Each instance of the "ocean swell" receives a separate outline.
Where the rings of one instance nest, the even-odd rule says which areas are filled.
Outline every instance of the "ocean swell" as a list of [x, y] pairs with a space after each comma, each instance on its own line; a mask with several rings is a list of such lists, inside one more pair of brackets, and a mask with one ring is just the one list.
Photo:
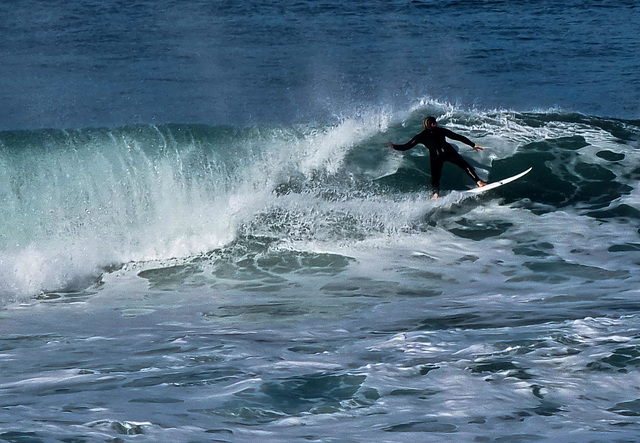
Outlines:
[[[386, 141], [406, 141], [419, 130], [424, 113], [438, 114], [442, 124], [488, 147], [482, 154], [460, 151], [478, 167], [479, 173], [490, 180], [503, 178], [531, 166], [535, 168], [529, 178], [492, 193], [490, 198], [499, 198], [539, 214], [561, 210], [604, 220], [638, 220], [638, 122], [556, 113], [472, 112], [425, 103], [399, 119], [376, 111], [326, 126], [256, 127], [215, 127], [199, 125], [138, 126], [73, 130], [4, 131], [0, 133], [0, 221], [4, 228], [0, 237], [0, 292], [4, 301], [50, 291], [78, 291], [97, 283], [104, 272], [130, 262], [159, 261], [197, 256], [252, 236], [268, 237], [276, 242], [305, 242], [352, 243], [378, 236], [389, 238], [426, 231], [462, 206], [452, 193], [437, 204], [429, 201], [429, 161], [424, 149], [417, 148], [402, 154], [382, 148]], [[446, 168], [443, 189], [454, 190], [473, 186], [462, 172]], [[619, 247], [638, 248], [631, 241]]]

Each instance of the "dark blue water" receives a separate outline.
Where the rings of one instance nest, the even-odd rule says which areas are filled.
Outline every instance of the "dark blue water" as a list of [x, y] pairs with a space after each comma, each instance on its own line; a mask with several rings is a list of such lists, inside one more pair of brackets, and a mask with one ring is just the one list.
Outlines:
[[[640, 9], [631, 1], [410, 1], [338, 2], [313, 1], [1, 2], [0, 12], [0, 440], [14, 442], [168, 441], [366, 442], [467, 441], [635, 441], [640, 433], [640, 361], [640, 167]], [[402, 153], [383, 148], [388, 141], [405, 142], [418, 132], [426, 115], [487, 148], [479, 153], [456, 143], [484, 180], [495, 181], [532, 167], [525, 178], [476, 198], [459, 192], [474, 185], [460, 170], [445, 165], [441, 198], [431, 202], [429, 155], [421, 146]]]
[[635, 1], [593, 1], [384, 1], [341, 3], [330, 1], [299, 2], [145, 1], [111, 4], [83, 1], [55, 3], [35, 1], [3, 2], [0, 6], [0, 53], [2, 68], [0, 128], [7, 129], [51, 127], [59, 128], [148, 123], [183, 123], [232, 124], [324, 121], [368, 106], [404, 109], [422, 98], [430, 97], [467, 107], [527, 110], [556, 108], [611, 117], [637, 118], [640, 111], [638, 68], [640, 13]]

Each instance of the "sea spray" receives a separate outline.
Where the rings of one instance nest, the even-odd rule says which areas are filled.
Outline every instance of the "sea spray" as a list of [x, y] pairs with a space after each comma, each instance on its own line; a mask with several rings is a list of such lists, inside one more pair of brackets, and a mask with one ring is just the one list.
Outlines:
[[0, 134], [0, 172], [2, 197], [6, 203], [0, 210], [0, 218], [5, 228], [1, 240], [4, 288], [8, 293], [31, 294], [44, 290], [65, 290], [77, 287], [77, 281], [96, 280], [104, 267], [134, 261], [159, 260], [201, 253], [221, 246], [234, 239], [237, 225], [253, 218], [257, 210], [269, 206], [272, 192], [279, 184], [299, 175], [306, 181], [319, 174], [336, 174], [351, 149], [365, 137], [381, 129], [370, 122], [347, 120], [335, 127], [237, 128], [190, 125], [142, 126], [77, 130], [6, 131]]

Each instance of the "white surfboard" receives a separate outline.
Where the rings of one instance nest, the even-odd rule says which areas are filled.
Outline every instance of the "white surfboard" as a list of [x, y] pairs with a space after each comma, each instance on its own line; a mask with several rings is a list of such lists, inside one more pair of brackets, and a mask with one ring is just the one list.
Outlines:
[[482, 187], [479, 187], [464, 191], [463, 190], [463, 194], [473, 194], [477, 195], [496, 188], [516, 180], [522, 177], [528, 173], [533, 169], [530, 168], [518, 174], [508, 178], [495, 182], [490, 183]]

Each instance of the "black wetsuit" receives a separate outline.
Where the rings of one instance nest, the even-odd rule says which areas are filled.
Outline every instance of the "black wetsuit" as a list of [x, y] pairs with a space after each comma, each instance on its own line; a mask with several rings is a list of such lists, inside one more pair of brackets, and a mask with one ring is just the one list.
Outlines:
[[476, 182], [481, 181], [473, 167], [469, 165], [451, 145], [446, 142], [445, 138], [457, 140], [474, 148], [475, 144], [467, 138], [444, 128], [436, 127], [427, 129], [418, 134], [405, 144], [401, 145], [392, 145], [394, 150], [403, 151], [409, 150], [419, 143], [425, 145], [429, 150], [430, 154], [432, 187], [434, 193], [439, 193], [439, 185], [444, 162], [448, 161], [460, 167]]

